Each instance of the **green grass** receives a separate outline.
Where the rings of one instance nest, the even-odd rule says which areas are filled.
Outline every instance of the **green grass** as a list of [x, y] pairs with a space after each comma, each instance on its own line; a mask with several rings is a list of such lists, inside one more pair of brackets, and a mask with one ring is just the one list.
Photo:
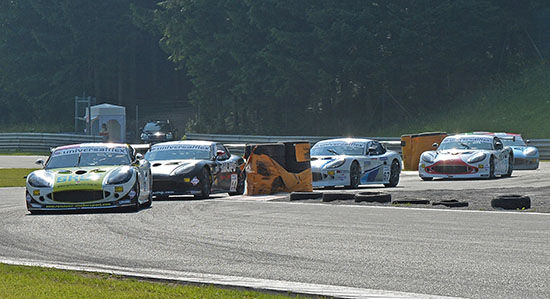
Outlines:
[[78, 298], [82, 299], [91, 298], [193, 298], [257, 298], [261, 299], [280, 298], [291, 298], [286, 296], [266, 294], [258, 292], [232, 289], [225, 289], [209, 286], [195, 286], [167, 283], [161, 283], [124, 278], [112, 275], [69, 271], [35, 267], [19, 266], [0, 264], [0, 298], [31, 298], [35, 299], [48, 298]]
[[444, 105], [425, 111], [411, 119], [406, 123], [397, 122], [371, 135], [384, 136], [398, 136], [412, 133], [442, 131], [449, 133], [457, 133], [475, 131], [485, 131], [521, 133], [525, 139], [550, 138], [550, 134], [547, 129], [548, 117], [550, 109], [550, 64], [542, 64], [527, 69], [522, 73], [513, 78], [500, 79], [481, 91], [473, 92]]
[[0, 169], [0, 187], [24, 187], [26, 182], [24, 178], [28, 174], [37, 169], [30, 169], [8, 168], [6, 169]]

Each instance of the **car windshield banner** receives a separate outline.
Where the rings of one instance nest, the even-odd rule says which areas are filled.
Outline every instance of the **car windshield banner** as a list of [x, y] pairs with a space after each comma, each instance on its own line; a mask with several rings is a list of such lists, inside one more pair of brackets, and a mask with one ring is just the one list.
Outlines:
[[163, 145], [153, 146], [151, 149], [152, 152], [157, 151], [170, 151], [189, 150], [204, 151], [209, 152], [210, 150], [210, 146], [208, 145], [204, 145], [184, 144], [175, 144], [173, 145]]
[[337, 142], [333, 142], [319, 143], [314, 146], [317, 147], [331, 147], [329, 148], [336, 147], [344, 147], [361, 148], [365, 148], [365, 143], [359, 142], [348, 142], [341, 141]]
[[492, 138], [474, 137], [447, 137], [441, 142], [443, 143], [441, 144], [454, 142], [468, 144], [492, 144]]
[[53, 152], [52, 156], [58, 156], [71, 155], [85, 153], [114, 153], [127, 154], [127, 147], [120, 146], [118, 147], [99, 147], [74, 147], [57, 149], [57, 150]]

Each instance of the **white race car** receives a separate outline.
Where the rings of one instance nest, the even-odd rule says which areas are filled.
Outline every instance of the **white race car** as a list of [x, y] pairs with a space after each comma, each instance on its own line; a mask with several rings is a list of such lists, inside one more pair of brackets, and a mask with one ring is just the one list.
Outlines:
[[511, 176], [513, 169], [513, 153], [511, 147], [505, 147], [501, 139], [495, 136], [464, 134], [460, 134], [446, 137], [441, 143], [435, 151], [427, 151], [421, 154], [419, 165], [419, 176], [424, 180], [431, 180], [434, 178], [493, 178], [498, 175], [505, 177]]
[[150, 207], [152, 202], [152, 179], [149, 161], [142, 159], [141, 154], [135, 154], [133, 148], [125, 144], [95, 143], [88, 143], [63, 146], [53, 149], [50, 157], [45, 163], [41, 160], [36, 162], [44, 167], [44, 169], [34, 171], [27, 176], [26, 189], [26, 199], [27, 209], [32, 213], [57, 210], [79, 210], [117, 208], [127, 208], [136, 211], [141, 207]]
[[315, 144], [311, 149], [311, 165], [313, 176], [313, 188], [323, 187], [344, 186], [351, 188], [356, 188], [360, 185], [369, 184], [383, 184], [387, 187], [393, 187], [398, 185], [402, 162], [400, 155], [394, 151], [389, 151], [381, 144], [376, 140], [352, 138], [334, 139], [321, 141]]

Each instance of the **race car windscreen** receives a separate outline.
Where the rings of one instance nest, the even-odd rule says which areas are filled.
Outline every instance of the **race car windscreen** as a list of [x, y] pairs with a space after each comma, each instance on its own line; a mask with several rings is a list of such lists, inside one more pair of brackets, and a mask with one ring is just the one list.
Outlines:
[[365, 143], [353, 143], [335, 142], [333, 143], [319, 143], [313, 146], [311, 150], [311, 156], [320, 156], [341, 155], [364, 155], [365, 151]]
[[146, 153], [145, 158], [150, 161], [167, 160], [208, 160], [212, 158], [211, 149], [209, 145], [161, 145], [152, 147], [150, 151]]
[[46, 165], [46, 169], [60, 168], [77, 167], [104, 166], [129, 165], [131, 162], [126, 148], [73, 148], [69, 149], [56, 150], [49, 159]]
[[488, 150], [492, 150], [493, 148], [492, 138], [486, 138], [466, 137], [458, 138], [453, 137], [449, 138], [445, 138], [442, 142], [438, 149], [439, 150], [462, 149], [467, 149]]
[[509, 139], [501, 139], [502, 143], [506, 146], [526, 146], [526, 145], [522, 138], [517, 136], [516, 135], [515, 140]]

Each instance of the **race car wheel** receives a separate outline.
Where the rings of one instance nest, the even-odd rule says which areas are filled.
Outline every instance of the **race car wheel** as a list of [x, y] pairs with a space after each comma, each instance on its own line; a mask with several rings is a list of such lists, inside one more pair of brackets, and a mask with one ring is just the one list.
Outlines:
[[421, 179], [425, 181], [430, 181], [434, 179], [431, 177], [421, 177]]
[[195, 198], [200, 199], [205, 199], [209, 198], [211, 189], [211, 182], [209, 173], [207, 169], [203, 167], [201, 174], [201, 179], [202, 183], [201, 188], [201, 194], [195, 195]]
[[145, 202], [142, 206], [142, 207], [147, 208], [151, 207], [153, 198], [152, 193], [152, 177], [150, 172], [148, 176], [150, 180], [149, 185], [149, 194], [147, 202]]
[[495, 165], [494, 158], [495, 157], [491, 156], [489, 166], [489, 178], [491, 179], [495, 178]]
[[236, 190], [235, 192], [229, 192], [227, 193], [231, 196], [240, 195], [244, 194], [245, 185], [246, 175], [244, 172], [239, 172], [238, 175], [238, 180]]
[[399, 182], [401, 168], [400, 164], [398, 160], [393, 160], [390, 171], [390, 179], [388, 184], [384, 184], [385, 187], [396, 187]]
[[514, 159], [512, 155], [509, 155], [508, 163], [508, 167], [507, 172], [505, 176], [508, 177], [510, 177], [512, 174], [513, 170], [514, 166], [513, 168]]
[[351, 166], [350, 169], [350, 184], [345, 188], [356, 189], [357, 189], [359, 185], [360, 179], [360, 169], [359, 164], [355, 161], [354, 161]]

